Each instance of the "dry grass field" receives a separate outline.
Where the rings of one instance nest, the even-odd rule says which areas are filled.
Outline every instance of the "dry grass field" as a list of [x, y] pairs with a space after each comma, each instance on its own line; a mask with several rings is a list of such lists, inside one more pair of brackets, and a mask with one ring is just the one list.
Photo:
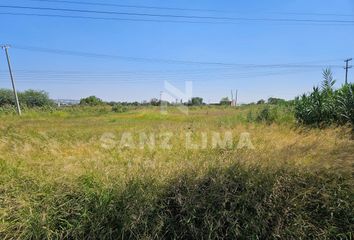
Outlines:
[[[350, 129], [345, 127], [331, 127], [324, 129], [315, 129], [299, 127], [285, 116], [272, 123], [263, 123], [250, 120], [251, 108], [245, 107], [237, 109], [212, 107], [191, 108], [188, 116], [171, 107], [167, 115], [161, 115], [158, 108], [138, 108], [122, 113], [105, 112], [105, 108], [95, 111], [26, 112], [22, 118], [10, 115], [0, 115], [0, 239], [7, 239], [162, 239], [216, 239], [221, 237], [231, 239], [308, 239], [353, 239], [354, 222], [353, 181], [354, 144]], [[225, 133], [232, 134], [232, 144], [225, 147], [213, 144], [213, 137], [219, 135], [223, 138]], [[240, 147], [239, 143], [246, 132], [254, 148]], [[141, 144], [141, 137], [147, 136], [145, 144]], [[193, 148], [187, 138], [197, 145]]]

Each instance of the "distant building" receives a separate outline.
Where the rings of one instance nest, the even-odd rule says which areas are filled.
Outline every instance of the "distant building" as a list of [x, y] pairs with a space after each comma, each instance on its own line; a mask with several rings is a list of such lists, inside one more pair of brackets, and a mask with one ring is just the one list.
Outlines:
[[70, 106], [77, 105], [81, 102], [79, 100], [63, 99], [58, 99], [53, 101], [57, 104], [58, 107], [65, 106]]

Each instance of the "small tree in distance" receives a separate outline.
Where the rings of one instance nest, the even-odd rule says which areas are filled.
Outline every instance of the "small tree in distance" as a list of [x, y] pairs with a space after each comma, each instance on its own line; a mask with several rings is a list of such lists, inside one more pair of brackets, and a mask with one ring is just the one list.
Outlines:
[[54, 103], [49, 97], [48, 93], [44, 92], [46, 91], [42, 91], [32, 90], [31, 89], [23, 92], [19, 93], [19, 99], [21, 104], [25, 104], [28, 107], [39, 107], [50, 106], [54, 105]]
[[220, 100], [220, 105], [231, 105], [231, 102], [228, 97], [225, 97]]
[[160, 105], [160, 101], [158, 99], [154, 98], [153, 97], [150, 101], [150, 104], [153, 106], [159, 106]]
[[286, 103], [286, 100], [279, 98], [270, 97], [269, 99], [268, 97], [267, 103], [270, 104], [275, 105], [280, 104], [282, 104]]
[[257, 105], [264, 104], [265, 104], [265, 100], [261, 99], [262, 100], [257, 101]]
[[[30, 108], [35, 107], [53, 106], [54, 102], [50, 99], [48, 94], [44, 91], [32, 90], [31, 89], [23, 92], [18, 92], [19, 101], [22, 106], [26, 106]], [[15, 105], [14, 95], [13, 94], [12, 90], [8, 89], [0, 89], [0, 107], [7, 106]]]
[[86, 98], [82, 98], [80, 101], [80, 105], [84, 105], [95, 106], [102, 105], [104, 102], [99, 98], [95, 96], [90, 96]]
[[197, 97], [193, 97], [189, 102], [188, 106], [189, 105], [192, 106], [199, 106], [203, 105], [203, 98]]

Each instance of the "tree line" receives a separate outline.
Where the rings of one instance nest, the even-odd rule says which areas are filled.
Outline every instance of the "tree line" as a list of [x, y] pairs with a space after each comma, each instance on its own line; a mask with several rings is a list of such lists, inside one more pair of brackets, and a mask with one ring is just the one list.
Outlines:
[[[22, 92], [18, 92], [18, 96], [20, 103], [21, 106], [24, 106], [30, 108], [34, 107], [53, 106], [55, 105], [54, 101], [50, 99], [48, 94], [44, 91], [31, 90], [27, 90]], [[15, 105], [15, 99], [12, 90], [6, 89], [0, 89], [0, 107], [11, 107]]]
[[[323, 70], [323, 80], [320, 86], [315, 86], [311, 92], [303, 94], [294, 100], [288, 101], [278, 98], [270, 98], [266, 101], [262, 99], [255, 103], [245, 104], [248, 105], [263, 105], [267, 106], [276, 105], [280, 105], [290, 107], [298, 123], [306, 125], [316, 126], [320, 126], [332, 124], [350, 124], [354, 127], [354, 84], [351, 83], [342, 85], [339, 89], [333, 88], [336, 82], [330, 69]], [[84, 106], [97, 106], [108, 105], [112, 106], [112, 111], [117, 112], [126, 112], [129, 106], [159, 106], [162, 104], [172, 105], [201, 106], [206, 105], [201, 97], [192, 97], [189, 101], [185, 102], [180, 101], [175, 103], [165, 102], [154, 98], [149, 101], [140, 102], [106, 102], [95, 96], [90, 96], [81, 99], [79, 105]], [[55, 106], [55, 102], [49, 98], [49, 94], [44, 91], [30, 90], [18, 92], [19, 101], [22, 107], [32, 108], [37, 107]], [[0, 108], [12, 107], [16, 104], [12, 91], [8, 89], [0, 89]], [[212, 105], [232, 105], [228, 97], [223, 97], [219, 103]], [[263, 116], [268, 116], [269, 110], [265, 108]]]

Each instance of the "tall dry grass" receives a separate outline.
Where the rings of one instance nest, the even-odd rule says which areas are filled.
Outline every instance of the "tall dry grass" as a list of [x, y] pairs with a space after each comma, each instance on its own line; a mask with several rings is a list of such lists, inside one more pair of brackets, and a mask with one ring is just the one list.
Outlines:
[[[132, 239], [189, 238], [193, 239], [238, 238], [266, 239], [311, 238], [325, 239], [342, 238], [353, 239], [353, 186], [352, 175], [354, 156], [354, 144], [350, 137], [350, 129], [344, 127], [338, 128], [316, 129], [300, 128], [290, 123], [273, 123], [251, 122], [246, 119], [250, 109], [206, 108], [194, 108], [187, 117], [173, 108], [167, 116], [161, 115], [158, 109], [149, 108], [122, 113], [90, 114], [55, 113], [51, 114], [29, 114], [20, 119], [13, 116], [1, 116], [0, 131], [0, 236], [4, 239], [84, 239]], [[118, 143], [122, 134], [128, 131], [135, 133], [144, 132], [157, 134], [171, 132], [174, 136], [171, 141], [172, 149], [102, 147], [101, 136], [106, 133], [114, 134]], [[210, 136], [215, 132], [231, 131], [234, 137], [234, 146], [229, 148], [188, 149], [185, 145], [184, 132], [190, 132], [196, 141], [200, 140], [202, 132]], [[237, 149], [238, 138], [244, 132], [249, 132], [255, 150]]]

